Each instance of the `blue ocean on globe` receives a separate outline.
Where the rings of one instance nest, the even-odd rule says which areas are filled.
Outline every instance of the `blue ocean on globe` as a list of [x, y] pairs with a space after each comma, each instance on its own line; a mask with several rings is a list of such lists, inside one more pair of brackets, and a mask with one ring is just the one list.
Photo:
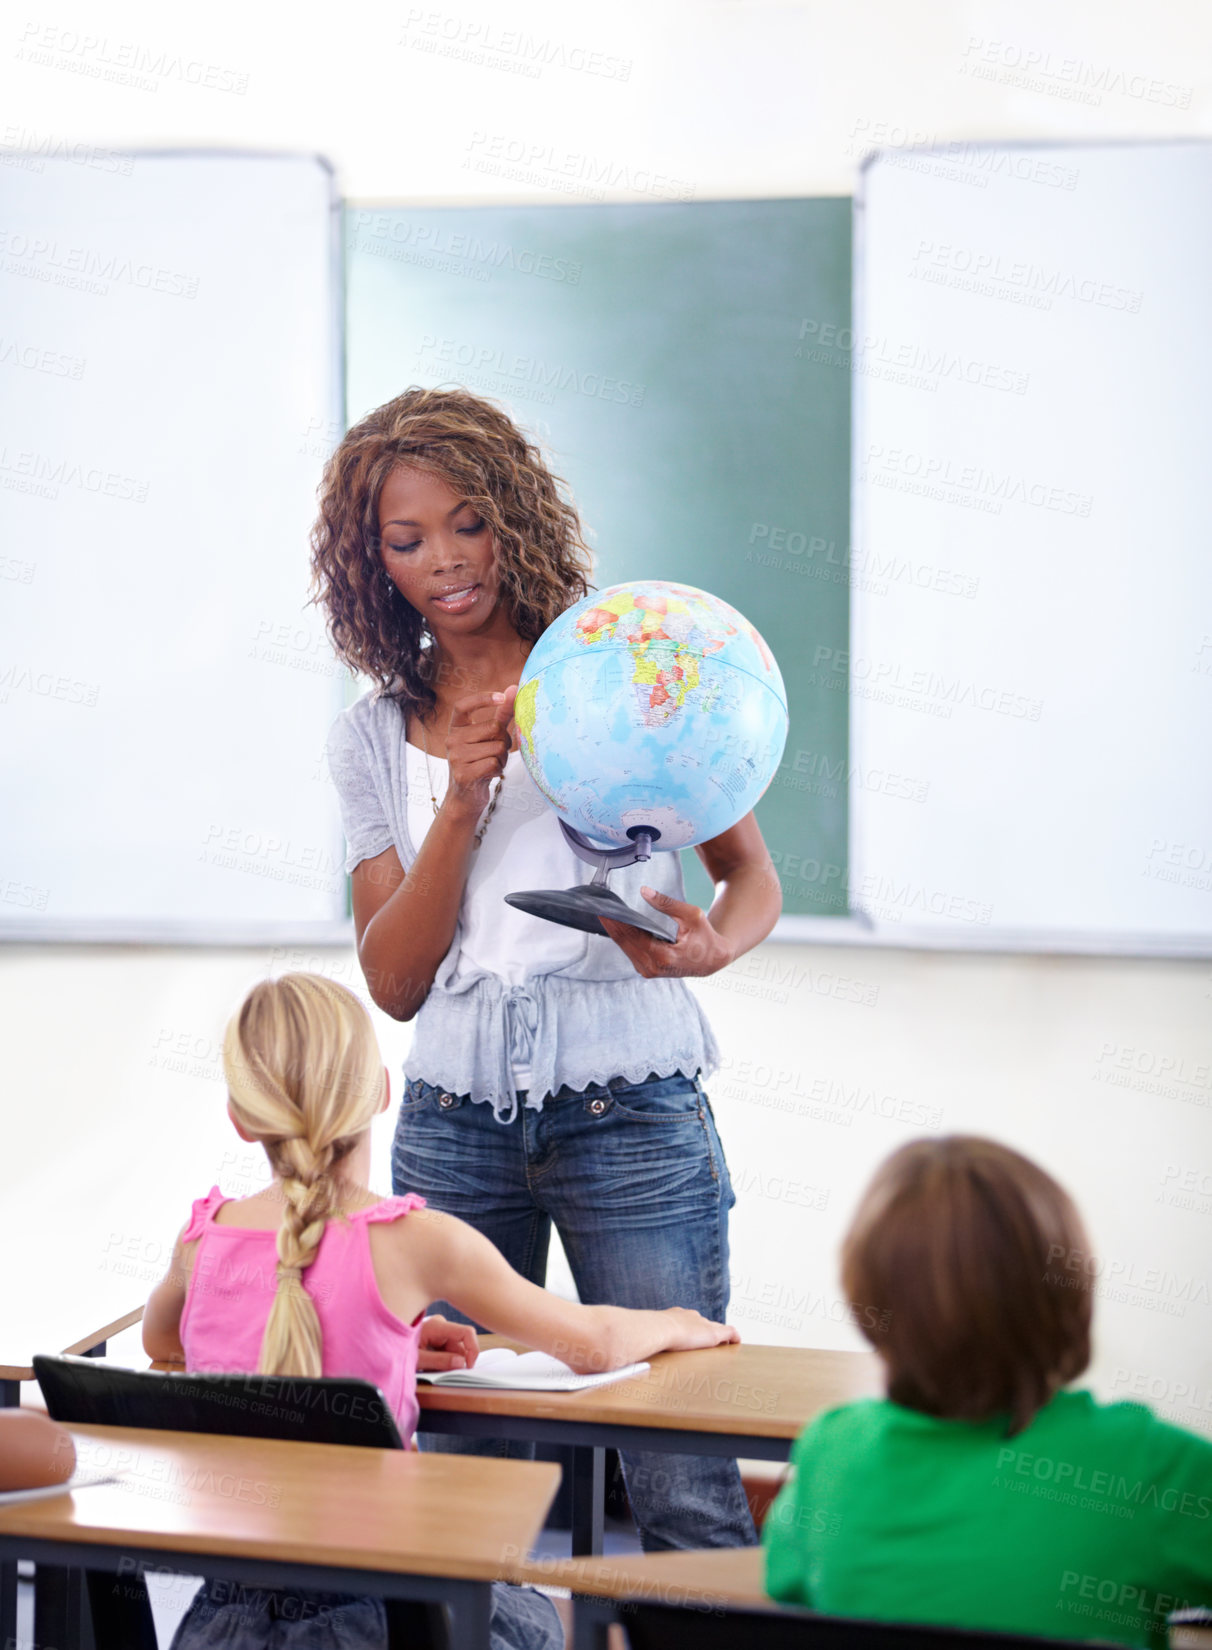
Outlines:
[[659, 832], [655, 846], [663, 851], [692, 846], [722, 834], [752, 810], [777, 770], [789, 731], [786, 692], [776, 660], [754, 626], [726, 602], [693, 586], [659, 581], [639, 581], [616, 585], [589, 596], [560, 615], [535, 643], [522, 673], [514, 710], [523, 757], [533, 781], [566, 823], [602, 845], [626, 846], [639, 826]]

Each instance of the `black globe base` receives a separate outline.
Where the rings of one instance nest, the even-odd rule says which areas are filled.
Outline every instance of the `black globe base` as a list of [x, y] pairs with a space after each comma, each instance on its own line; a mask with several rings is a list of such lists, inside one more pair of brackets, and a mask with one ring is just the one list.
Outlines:
[[676, 940], [678, 928], [677, 920], [651, 909], [635, 910], [607, 887], [593, 883], [562, 890], [535, 890], [507, 894], [503, 898], [512, 906], [543, 919], [593, 934], [605, 935], [606, 931], [599, 920], [601, 916], [634, 926], [658, 939], [671, 943]]

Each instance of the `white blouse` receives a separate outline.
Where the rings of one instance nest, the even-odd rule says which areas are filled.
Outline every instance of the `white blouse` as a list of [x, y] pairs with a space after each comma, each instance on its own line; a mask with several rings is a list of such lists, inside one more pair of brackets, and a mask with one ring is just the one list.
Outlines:
[[[453, 984], [478, 968], [496, 974], [508, 984], [519, 985], [536, 973], [546, 973], [579, 959], [585, 952], [584, 933], [528, 914], [505, 903], [505, 893], [540, 888], [565, 887], [584, 882], [590, 873], [564, 841], [553, 810], [532, 781], [520, 752], [509, 753], [499, 796], [479, 847], [474, 849], [461, 907], [463, 937]], [[417, 851], [435, 818], [430, 787], [440, 806], [448, 784], [447, 759], [426, 753], [407, 743], [407, 828]], [[513, 1064], [515, 1088], [529, 1088], [530, 1068]]]

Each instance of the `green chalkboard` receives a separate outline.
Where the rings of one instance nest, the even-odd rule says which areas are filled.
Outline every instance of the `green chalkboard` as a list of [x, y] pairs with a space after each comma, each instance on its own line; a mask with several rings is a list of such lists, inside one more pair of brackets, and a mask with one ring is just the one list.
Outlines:
[[[502, 402], [542, 443], [576, 499], [596, 554], [598, 586], [642, 576], [686, 581], [722, 596], [754, 622], [776, 653], [788, 690], [792, 723], [783, 764], [756, 811], [783, 883], [785, 912], [837, 916], [846, 911], [848, 697], [837, 667], [847, 649], [849, 484], [851, 208], [846, 198], [677, 204], [442, 208], [346, 208], [348, 407], [351, 421], [412, 385], [462, 385]], [[690, 896], [705, 903], [710, 888], [693, 852], [682, 854]]]

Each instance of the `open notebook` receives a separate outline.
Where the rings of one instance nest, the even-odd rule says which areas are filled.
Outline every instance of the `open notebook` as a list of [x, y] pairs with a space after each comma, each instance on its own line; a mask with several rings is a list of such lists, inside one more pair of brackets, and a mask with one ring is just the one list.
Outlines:
[[602, 1373], [581, 1374], [552, 1356], [535, 1350], [521, 1354], [507, 1348], [492, 1348], [481, 1352], [473, 1368], [434, 1373], [418, 1372], [417, 1381], [442, 1386], [524, 1389], [547, 1391], [577, 1391], [627, 1379], [645, 1373], [649, 1368], [648, 1363], [635, 1363]]

